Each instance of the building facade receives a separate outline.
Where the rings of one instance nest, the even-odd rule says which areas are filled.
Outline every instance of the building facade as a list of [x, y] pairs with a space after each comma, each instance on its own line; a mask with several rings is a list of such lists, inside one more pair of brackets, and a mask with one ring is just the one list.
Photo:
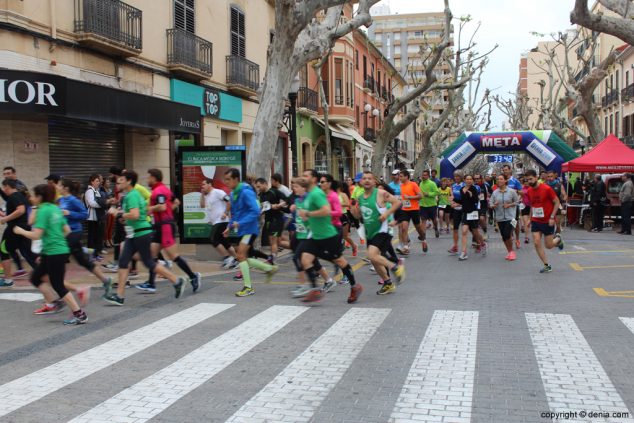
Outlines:
[[[266, 63], [266, 53], [274, 28], [274, 5], [265, 1], [216, 1], [212, 9], [201, 0], [129, 0], [125, 2], [117, 0], [5, 0], [0, 3], [0, 146], [3, 152], [0, 164], [18, 167], [19, 177], [30, 185], [38, 183], [49, 173], [56, 173], [85, 182], [91, 172], [105, 173], [112, 164], [143, 171], [151, 167], [162, 168], [168, 182], [174, 183], [177, 177], [176, 154], [180, 145], [249, 145], [258, 104], [255, 97]], [[279, 157], [287, 157], [288, 143], [285, 133], [278, 139]], [[288, 164], [278, 160], [271, 165], [277, 171], [288, 174]]]

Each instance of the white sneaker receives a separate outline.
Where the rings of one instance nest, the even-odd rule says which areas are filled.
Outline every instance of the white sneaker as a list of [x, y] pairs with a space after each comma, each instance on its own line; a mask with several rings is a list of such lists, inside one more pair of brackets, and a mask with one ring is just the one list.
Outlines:
[[296, 288], [291, 291], [291, 295], [295, 298], [298, 298], [306, 296], [311, 289], [310, 286], [306, 285], [298, 285]]
[[466, 260], [468, 259], [468, 255], [464, 252], [462, 252], [459, 257], [459, 260], [462, 261]]
[[322, 292], [326, 293], [332, 291], [336, 285], [336, 283], [332, 278], [330, 279], [324, 283], [324, 285], [322, 289]]

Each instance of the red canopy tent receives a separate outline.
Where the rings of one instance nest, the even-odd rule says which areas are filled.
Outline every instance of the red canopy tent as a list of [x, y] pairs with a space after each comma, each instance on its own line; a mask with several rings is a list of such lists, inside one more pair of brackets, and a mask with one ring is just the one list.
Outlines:
[[587, 153], [562, 165], [562, 172], [583, 172], [606, 173], [611, 173], [634, 172], [634, 150], [628, 147], [614, 135], [611, 134]]

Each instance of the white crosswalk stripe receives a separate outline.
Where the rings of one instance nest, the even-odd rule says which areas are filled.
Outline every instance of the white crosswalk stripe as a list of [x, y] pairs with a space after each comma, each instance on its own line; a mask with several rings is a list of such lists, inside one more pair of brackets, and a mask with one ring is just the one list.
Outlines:
[[0, 417], [20, 408], [120, 361], [230, 308], [234, 304], [214, 304], [202, 303], [172, 315], [83, 352], [0, 386]]
[[260, 343], [278, 331], [306, 311], [307, 307], [291, 306], [273, 306], [188, 354], [174, 363], [102, 403], [71, 421], [73, 423], [84, 423], [100, 421], [130, 423], [142, 423], [152, 418], [201, 385]]
[[[526, 313], [526, 318], [549, 407], [553, 413], [586, 412], [590, 410], [598, 412], [617, 412], [628, 413], [628, 409], [586, 340], [570, 315]], [[634, 422], [634, 419], [620, 419], [613, 420], [608, 419], [603, 421]], [[572, 419], [564, 421], [591, 422], [585, 417], [578, 420]]]
[[390, 312], [390, 309], [352, 308], [291, 363], [272, 381], [237, 411], [227, 422], [243, 423], [270, 422], [306, 422], [311, 419], [315, 411], [336, 385], [365, 345]]
[[458, 311], [438, 310], [435, 311], [412, 365], [402, 390], [391, 415], [390, 422], [427, 422], [450, 421], [456, 423], [470, 422], [475, 371], [478, 321], [478, 311]]
[[32, 302], [40, 300], [43, 300], [43, 296], [39, 293], [31, 293], [20, 292], [16, 293], [4, 293], [0, 294], [0, 300], [20, 301], [23, 302]]

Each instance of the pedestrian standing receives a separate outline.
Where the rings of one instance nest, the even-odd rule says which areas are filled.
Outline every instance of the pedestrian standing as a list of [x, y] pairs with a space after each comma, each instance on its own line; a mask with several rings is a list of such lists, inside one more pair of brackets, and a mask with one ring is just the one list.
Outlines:
[[[13, 228], [14, 233], [32, 240], [42, 240], [42, 249], [38, 264], [31, 276], [31, 283], [40, 289], [45, 298], [50, 297], [50, 286], [66, 304], [72, 312], [72, 317], [64, 321], [64, 325], [79, 325], [87, 322], [87, 315], [80, 307], [71, 293], [66, 288], [64, 284], [65, 268], [70, 251], [66, 237], [71, 231], [64, 217], [62, 210], [54, 204], [57, 193], [53, 187], [46, 184], [35, 186], [33, 198], [34, 207], [37, 207], [37, 214], [35, 223], [31, 232], [19, 226]], [[55, 308], [55, 304], [46, 302], [48, 307]], [[48, 281], [44, 282], [44, 277], [48, 277]]]
[[515, 226], [520, 224], [515, 217], [515, 211], [519, 201], [519, 197], [516, 191], [508, 188], [504, 176], [500, 175], [497, 182], [497, 188], [491, 196], [489, 205], [494, 211], [495, 218], [504, 244], [507, 250], [506, 260], [512, 261], [516, 259], [516, 254], [513, 248], [512, 232]]
[[100, 255], [103, 245], [103, 236], [104, 232], [103, 227], [107, 205], [107, 199], [102, 196], [100, 188], [101, 182], [101, 178], [99, 174], [92, 174], [89, 178], [87, 190], [84, 195], [84, 201], [87, 207], [88, 215], [86, 220], [88, 236], [87, 246], [93, 250], [93, 256], [96, 261], [101, 261], [104, 259]]
[[632, 174], [627, 173], [622, 176], [623, 185], [622, 185], [619, 193], [619, 197], [621, 204], [621, 230], [619, 234], [632, 235], [631, 224], [632, 210], [634, 198], [634, 184], [632, 180]]
[[594, 232], [601, 232], [603, 229], [603, 225], [605, 209], [605, 204], [607, 200], [605, 183], [602, 180], [601, 175], [595, 175], [594, 179], [594, 183], [591, 190], [590, 200], [592, 211], [592, 217], [593, 223], [591, 231]]

